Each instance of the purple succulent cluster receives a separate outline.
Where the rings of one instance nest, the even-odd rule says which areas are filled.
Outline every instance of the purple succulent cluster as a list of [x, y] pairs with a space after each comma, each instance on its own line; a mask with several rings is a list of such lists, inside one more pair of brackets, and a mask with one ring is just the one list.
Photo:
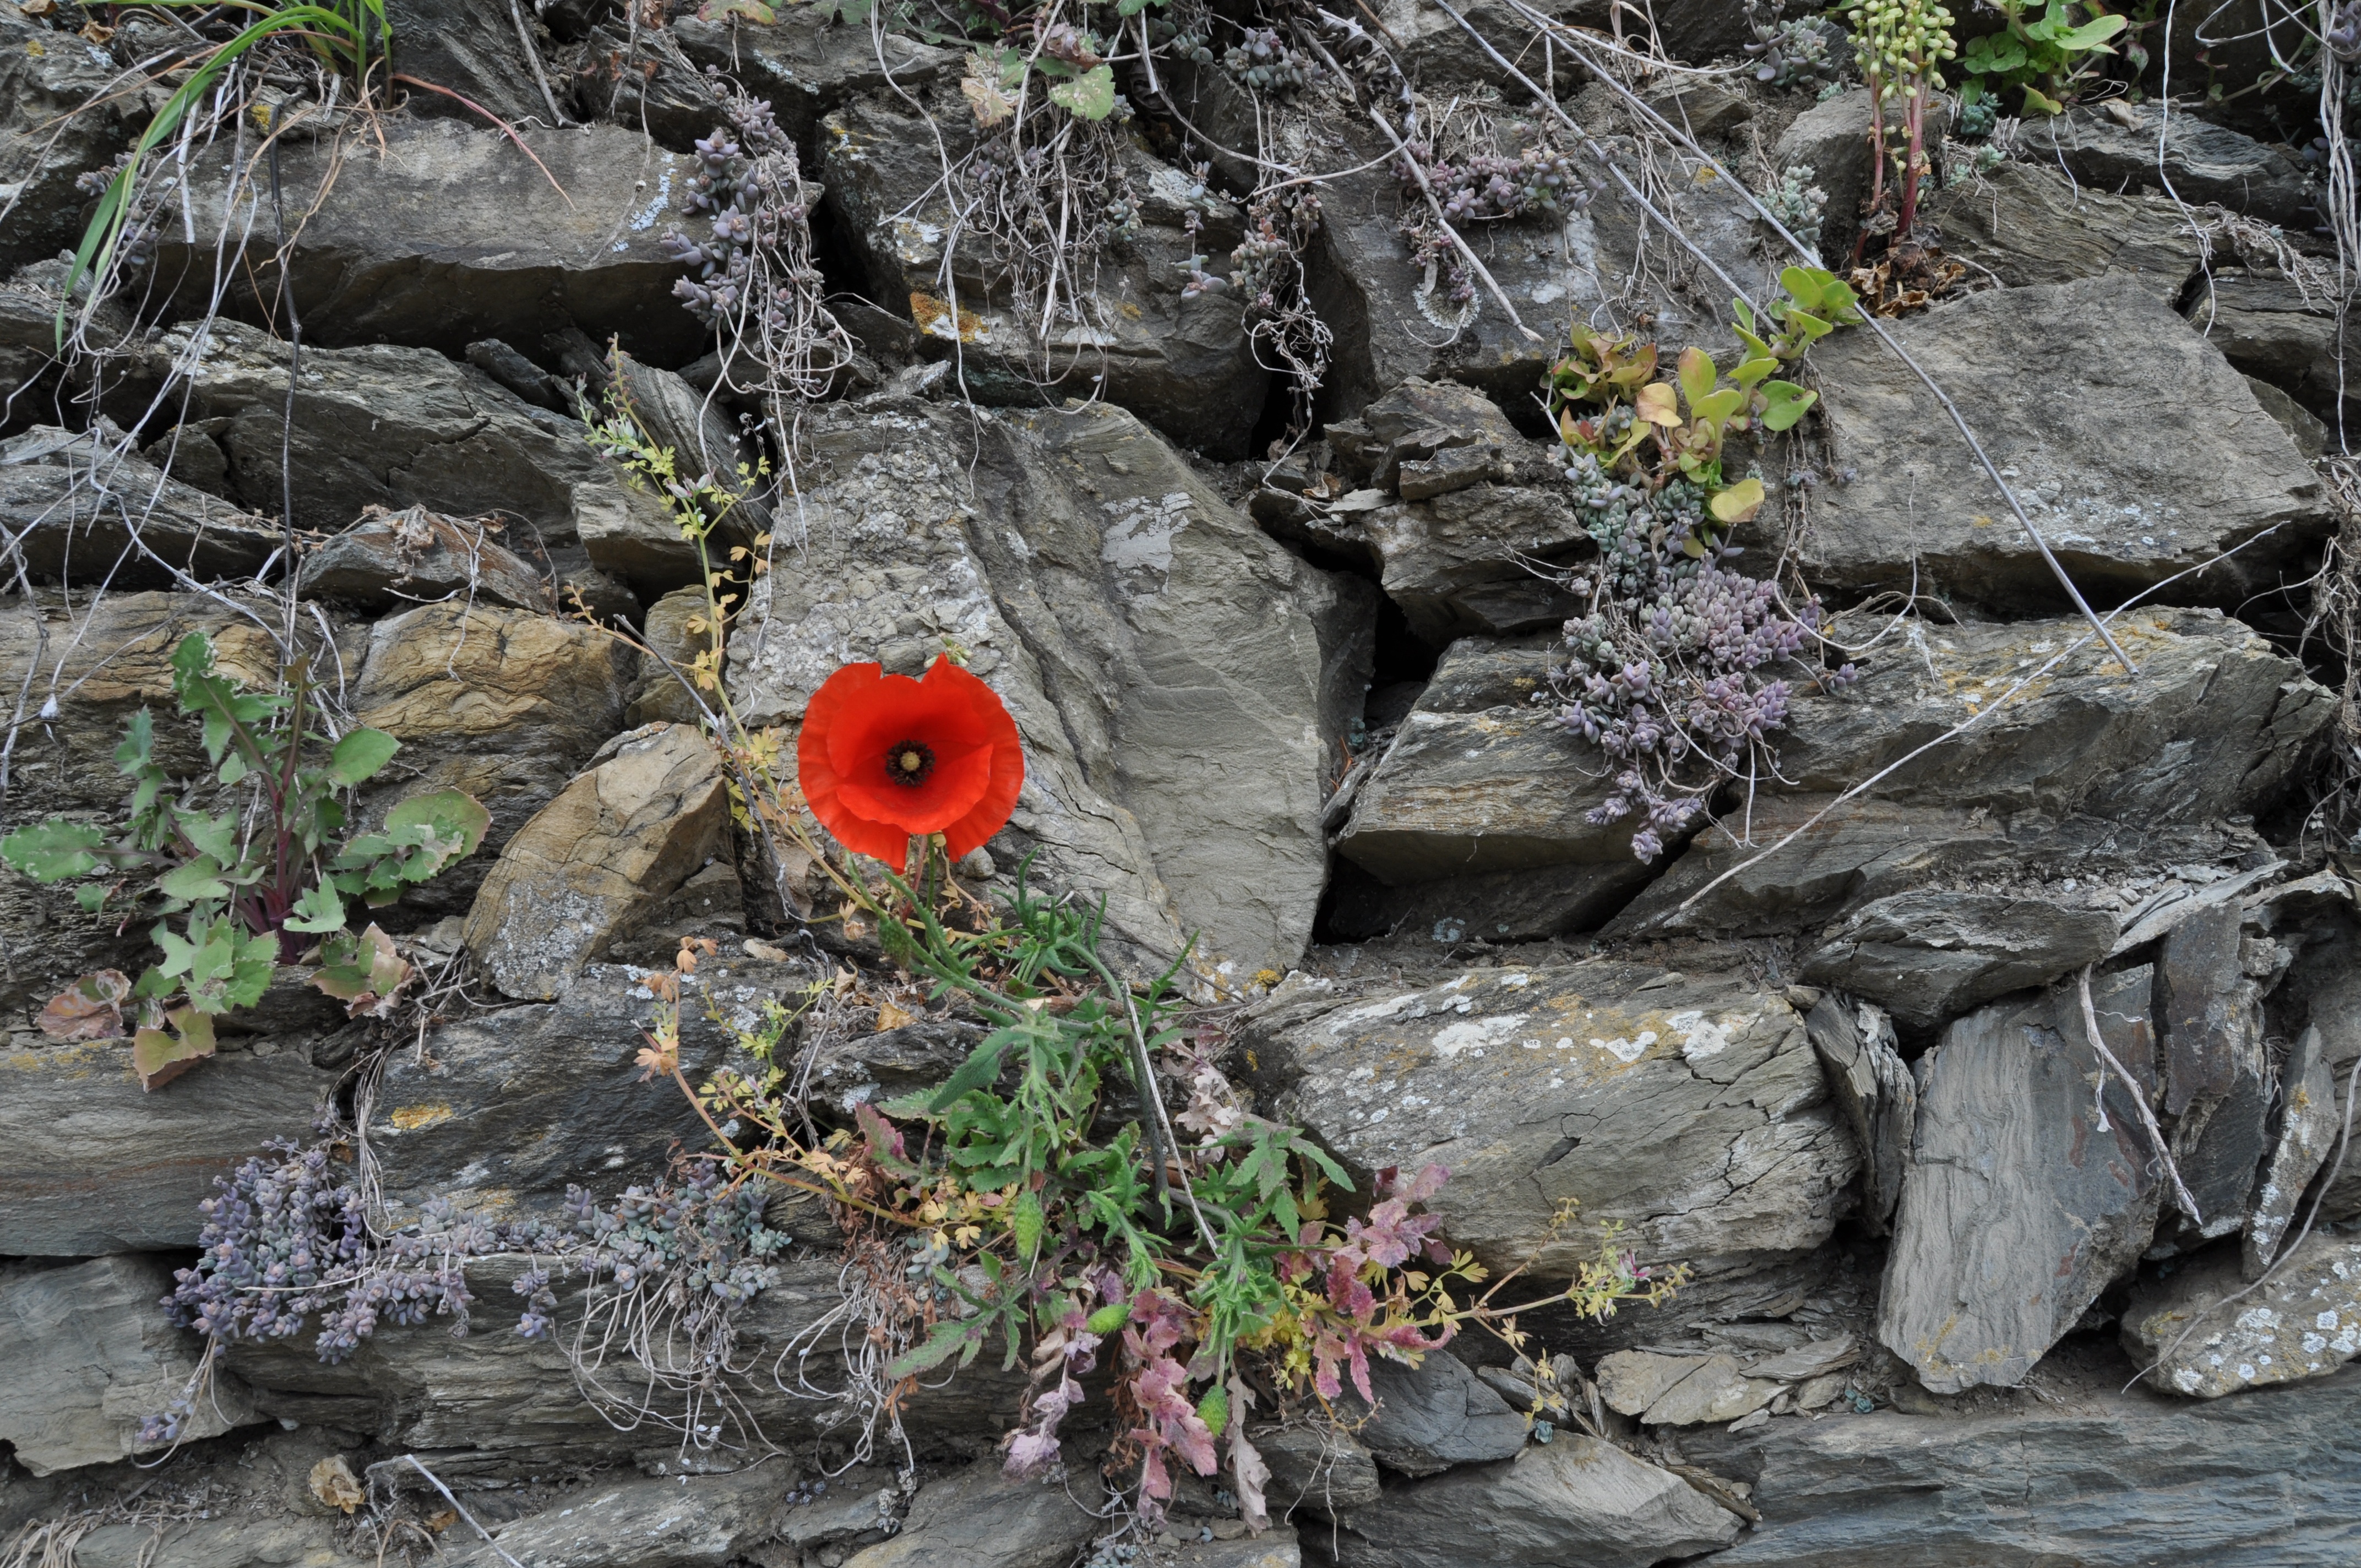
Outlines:
[[[690, 214], [708, 218], [708, 237], [693, 240], [675, 228], [664, 236], [662, 243], [668, 258], [697, 265], [697, 276], [675, 280], [673, 292], [708, 327], [742, 322], [751, 305], [772, 313], [784, 330], [796, 302], [793, 289], [783, 283], [770, 290], [773, 298], [750, 302], [749, 292], [758, 292], [754, 252], [780, 253], [784, 235], [806, 223], [813, 192], [801, 178], [793, 140], [778, 126], [769, 102], [740, 96], [730, 104], [730, 123], [695, 143], [698, 164], [682, 204]], [[814, 282], [788, 269], [790, 282]]]
[[1249, 27], [1245, 30], [1239, 43], [1229, 48], [1223, 56], [1223, 65], [1232, 77], [1249, 89], [1283, 94], [1317, 82], [1325, 73], [1310, 57], [1293, 51], [1280, 35], [1272, 29]]
[[[1705, 521], [1702, 492], [1677, 479], [1654, 494], [1601, 473], [1594, 458], [1582, 454], [1568, 470], [1601, 557], [1573, 589], [1590, 598], [1592, 609], [1564, 625], [1570, 662], [1554, 673], [1559, 723], [1604, 751], [1613, 769], [1612, 794], [1587, 817], [1600, 826], [1642, 813], [1631, 844], [1637, 858], [1651, 861], [1703, 817], [1712, 790], [1723, 780], [1751, 776], [1750, 762], [1787, 718], [1790, 684], [1759, 673], [1783, 660], [1800, 661], [1821, 620], [1816, 600], [1791, 614], [1772, 583], [1742, 576], [1720, 565], [1737, 551], [1716, 543]], [[1817, 678], [1825, 687], [1840, 688], [1856, 678], [1851, 665]]]
[[1439, 158], [1432, 141], [1409, 137], [1394, 166], [1396, 178], [1411, 196], [1402, 231], [1419, 265], [1439, 267], [1449, 280], [1447, 296], [1452, 305], [1465, 305], [1475, 297], [1476, 282], [1449, 237], [1433, 223], [1422, 199], [1416, 194], [1421, 172], [1451, 227], [1461, 230], [1472, 223], [1513, 219], [1534, 212], [1555, 217], [1587, 207], [1599, 186], [1579, 170], [1573, 157], [1540, 143], [1514, 156], [1478, 153], [1455, 163]]
[[[371, 1235], [359, 1191], [337, 1176], [326, 1141], [308, 1147], [277, 1139], [217, 1183], [218, 1195], [203, 1201], [199, 1258], [161, 1302], [174, 1325], [195, 1329], [215, 1343], [288, 1337], [316, 1320], [318, 1354], [324, 1363], [341, 1363], [382, 1325], [415, 1325], [433, 1316], [450, 1316], [463, 1335], [475, 1298], [467, 1287], [467, 1259], [522, 1254], [537, 1259], [511, 1287], [525, 1301], [516, 1331], [529, 1339], [554, 1330], [553, 1274], [605, 1276], [624, 1290], [664, 1278], [732, 1307], [749, 1301], [777, 1278], [771, 1259], [789, 1240], [763, 1223], [763, 1192], [725, 1185], [712, 1162], [696, 1162], [680, 1180], [632, 1188], [603, 1210], [586, 1190], [569, 1186], [564, 1223], [493, 1224], [437, 1198], [422, 1206], [418, 1222], [387, 1236]], [[179, 1436], [193, 1406], [186, 1397], [142, 1425], [142, 1442], [171, 1442]]]

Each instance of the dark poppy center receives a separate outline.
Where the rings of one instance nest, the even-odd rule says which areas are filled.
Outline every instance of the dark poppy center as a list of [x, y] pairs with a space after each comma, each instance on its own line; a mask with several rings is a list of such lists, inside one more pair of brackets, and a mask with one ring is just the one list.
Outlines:
[[906, 739], [887, 748], [885, 755], [885, 771], [889, 778], [897, 784], [914, 788], [925, 783], [934, 770], [936, 760], [933, 750], [923, 742]]

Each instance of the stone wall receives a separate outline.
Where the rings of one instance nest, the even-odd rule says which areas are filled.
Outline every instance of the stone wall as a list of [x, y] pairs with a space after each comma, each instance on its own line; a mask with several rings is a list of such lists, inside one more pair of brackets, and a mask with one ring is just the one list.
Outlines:
[[[961, 247], [939, 156], [959, 157], [984, 103], [963, 53], [813, 6], [387, 2], [403, 74], [467, 98], [323, 113], [287, 135], [268, 171], [297, 214], [282, 248], [249, 144], [195, 148], [134, 278], [86, 312], [65, 292], [81, 175], [109, 167], [160, 96], [115, 87], [170, 39], [151, 18], [0, 0], [0, 824], [112, 819], [125, 724], [155, 708], [160, 755], [194, 773], [194, 733], [167, 720], [180, 640], [203, 630], [233, 676], [266, 687], [302, 659], [340, 728], [367, 725], [401, 743], [361, 794], [369, 826], [421, 790], [462, 789], [488, 808], [478, 853], [375, 914], [432, 996], [394, 1024], [279, 970], [209, 1061], [144, 1092], [121, 1038], [56, 1038], [43, 1005], [78, 975], [147, 963], [145, 932], [0, 871], [0, 1563], [350, 1563], [432, 1551], [467, 1563], [1473, 1568], [1494, 1563], [2000, 1564], [2350, 1561], [2361, 1508], [2361, 1156], [2345, 1157], [2361, 1035], [2361, 912], [2330, 814], [2355, 722], [2337, 645], [2303, 634], [2349, 584], [2334, 445], [2348, 393], [2323, 279], [2337, 269], [2301, 231], [2318, 183], [2285, 148], [2152, 105], [1952, 144], [1928, 221], [1971, 268], [1954, 296], [1813, 352], [1819, 411], [1782, 443], [1735, 455], [1771, 481], [1738, 570], [1791, 568], [1824, 598], [1774, 760], [1669, 829], [1656, 853], [1604, 808], [1622, 787], [1551, 698], [1598, 539], [1534, 401], [1571, 311], [1599, 325], [1732, 346], [1727, 285], [1761, 295], [1792, 259], [1727, 176], [1559, 55], [1553, 89], [1620, 168], [1651, 161], [1693, 255], [1613, 192], [1480, 232], [1530, 334], [1487, 291], [1450, 307], [1407, 247], [1404, 197], [1354, 101], [1259, 104], [1198, 61], [1137, 110], [1118, 148], [1135, 229], [1083, 288], [1097, 325], [1044, 324], [1012, 292], [1005, 252]], [[802, 998], [813, 1114], [840, 1126], [869, 1099], [938, 1083], [981, 1035], [975, 1020], [901, 983], [871, 941], [829, 923], [827, 884], [761, 839], [669, 672], [694, 652], [701, 567], [664, 506], [580, 416], [619, 375], [642, 423], [687, 469], [762, 469], [763, 492], [718, 537], [768, 557], [726, 651], [724, 696], [748, 727], [790, 744], [815, 689], [841, 663], [915, 674], [953, 651], [1008, 707], [1027, 775], [1012, 818], [960, 872], [981, 896], [1017, 884], [1103, 906], [1108, 951], [1135, 970], [1183, 954], [1254, 1109], [1302, 1127], [1356, 1178], [1446, 1166], [1451, 1244], [1550, 1291], [1619, 1225], [1642, 1262], [1687, 1266], [1668, 1303], [1600, 1320], [1544, 1307], [1520, 1348], [1469, 1335], [1416, 1368], [1380, 1363], [1375, 1402], [1254, 1416], [1279, 1524], [1247, 1533], [1235, 1497], [1188, 1477], [1159, 1531], [1126, 1538], [1099, 1470], [1076, 1458], [1059, 1485], [1003, 1476], [994, 1448], [1027, 1387], [992, 1355], [906, 1396], [891, 1448], [845, 1414], [880, 1358], [847, 1325], [853, 1280], [829, 1215], [783, 1196], [766, 1222], [792, 1242], [770, 1283], [693, 1337], [678, 1318], [625, 1321], [611, 1291], [535, 1273], [533, 1229], [637, 1194], [712, 1135], [639, 1051], [661, 1001], [649, 979], [695, 938], [715, 952], [691, 987], [727, 1022]], [[323, 1167], [360, 1185], [371, 1225], [408, 1248], [423, 1312], [324, 1361], [318, 1326], [211, 1359], [157, 1304], [192, 1260], [217, 1178], [324, 1128]], [[675, 294], [684, 266], [664, 244], [716, 131], [724, 72], [769, 103], [824, 189], [809, 212], [845, 353], [785, 404]], [[1191, 283], [1262, 223], [1251, 146], [1325, 178], [1302, 293], [1332, 334], [1326, 381], [1302, 388], [1259, 348], [1239, 291]], [[1746, 73], [1640, 83], [1740, 175], [1811, 165], [1835, 192], [1867, 120], [1859, 88], [1814, 101]], [[1370, 14], [1426, 87], [1545, 122], [1448, 12], [1388, 3]], [[1735, 58], [1735, 5], [1654, 6], [1663, 49]], [[2094, 636], [1928, 381], [1948, 396], [2135, 671]], [[749, 1064], [739, 1036], [689, 1017], [682, 1067], [692, 1078]], [[1086, 1402], [1070, 1448], [1104, 1453], [1113, 1412]], [[1610, 29], [1629, 7], [1552, 3], [1549, 16]], [[1526, 8], [1470, 7], [1504, 41]]]

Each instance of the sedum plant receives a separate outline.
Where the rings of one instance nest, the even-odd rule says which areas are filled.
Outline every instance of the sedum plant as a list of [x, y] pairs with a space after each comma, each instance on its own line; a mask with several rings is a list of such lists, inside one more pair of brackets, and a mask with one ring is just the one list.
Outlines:
[[[1846, 13], [1853, 27], [1857, 63], [1873, 96], [1871, 121], [1872, 171], [1869, 203], [1870, 222], [1862, 230], [1863, 243], [1883, 211], [1886, 198], [1884, 181], [1889, 161], [1894, 165], [1897, 182], [1891, 243], [1897, 247], [1908, 241], [1915, 225], [1919, 185], [1929, 166], [1925, 145], [1927, 110], [1945, 84], [1939, 67], [1958, 55], [1949, 28], [1953, 16], [1936, 0], [1872, 0]], [[1888, 106], [1899, 103], [1902, 116], [1900, 150], [1894, 148], [1887, 121]]]
[[382, 730], [356, 727], [338, 737], [318, 734], [307, 663], [297, 661], [283, 692], [247, 692], [215, 668], [211, 640], [196, 631], [179, 643], [170, 662], [178, 709], [197, 723], [208, 772], [176, 780], [158, 757], [154, 717], [145, 707], [129, 721], [115, 761], [131, 786], [126, 817], [113, 828], [62, 817], [19, 828], [0, 840], [0, 859], [38, 883], [76, 883], [75, 900], [92, 914], [119, 905], [124, 925], [154, 915], [149, 933], [162, 957], [133, 981], [112, 970], [83, 976], [42, 1012], [41, 1028], [63, 1039], [107, 1039], [132, 1028], [135, 1069], [151, 1091], [214, 1052], [215, 1019], [259, 1002], [278, 965], [293, 961], [316, 941], [322, 965], [313, 982], [359, 1015], [383, 1013], [410, 970], [382, 930], [351, 928], [353, 908], [382, 908], [476, 850], [490, 822], [487, 810], [469, 795], [454, 790], [418, 795], [397, 804], [376, 831], [346, 833], [353, 791], [389, 764], [401, 742]]
[[[1685, 348], [1671, 379], [1660, 379], [1657, 348], [1631, 337], [1610, 338], [1576, 322], [1570, 352], [1553, 367], [1548, 389], [1568, 482], [1600, 555], [1568, 585], [1588, 602], [1564, 628], [1568, 658], [1540, 699], [1555, 699], [1558, 722], [1606, 753], [1612, 793], [1588, 817], [1598, 826], [1640, 815], [1631, 848], [1648, 861], [1705, 816], [1712, 793], [1726, 781], [1754, 778], [1767, 761], [1767, 740], [1785, 720], [1789, 685], [1761, 672], [1800, 655], [1817, 629], [1818, 605], [1808, 599], [1790, 612], [1772, 584], [1727, 571], [1729, 529], [1752, 518], [1767, 498], [1759, 477], [1729, 478], [1722, 470], [1726, 439], [1737, 431], [1788, 431], [1810, 410], [1817, 395], [1775, 375], [1838, 326], [1861, 319], [1850, 287], [1822, 269], [1787, 268], [1779, 302], [1760, 317], [1741, 301], [1733, 304], [1745, 356], [1726, 377], [1703, 350]], [[1838, 685], [1850, 680], [1850, 667], [1829, 678]]]
[[1988, 129], [2002, 93], [2020, 90], [2025, 115], [2060, 115], [2081, 82], [2095, 71], [2100, 57], [2115, 53], [2111, 44], [2129, 25], [2125, 16], [2103, 14], [2097, 6], [2058, 0], [1995, 0], [2005, 22], [2004, 31], [1971, 40], [1959, 60], [1966, 77], [1960, 94], [1963, 126], [1981, 126]]

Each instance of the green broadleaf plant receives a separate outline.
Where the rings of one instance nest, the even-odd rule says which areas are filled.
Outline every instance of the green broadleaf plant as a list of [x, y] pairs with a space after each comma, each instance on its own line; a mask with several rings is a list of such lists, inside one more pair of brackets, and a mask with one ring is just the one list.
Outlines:
[[[212, 1052], [214, 1018], [259, 1003], [278, 965], [296, 960], [310, 937], [320, 937], [324, 966], [315, 982], [356, 1015], [384, 1014], [410, 970], [375, 925], [357, 936], [347, 928], [347, 899], [379, 908], [476, 850], [490, 823], [482, 805], [456, 789], [413, 795], [394, 806], [375, 832], [345, 833], [353, 791], [386, 768], [401, 743], [384, 731], [358, 727], [333, 739], [308, 731], [313, 714], [307, 665], [293, 663], [282, 692], [246, 691], [216, 668], [210, 639], [196, 631], [176, 646], [170, 663], [179, 711], [197, 721], [208, 774], [175, 780], [157, 758], [153, 714], [144, 707], [128, 723], [115, 760], [132, 787], [118, 830], [60, 817], [20, 827], [0, 840], [0, 859], [37, 883], [81, 881], [76, 900], [93, 913], [119, 899], [127, 923], [147, 911], [161, 916], [148, 931], [161, 956], [133, 985], [135, 1069], [151, 1090]], [[93, 977], [84, 977], [67, 995], [89, 994]]]

